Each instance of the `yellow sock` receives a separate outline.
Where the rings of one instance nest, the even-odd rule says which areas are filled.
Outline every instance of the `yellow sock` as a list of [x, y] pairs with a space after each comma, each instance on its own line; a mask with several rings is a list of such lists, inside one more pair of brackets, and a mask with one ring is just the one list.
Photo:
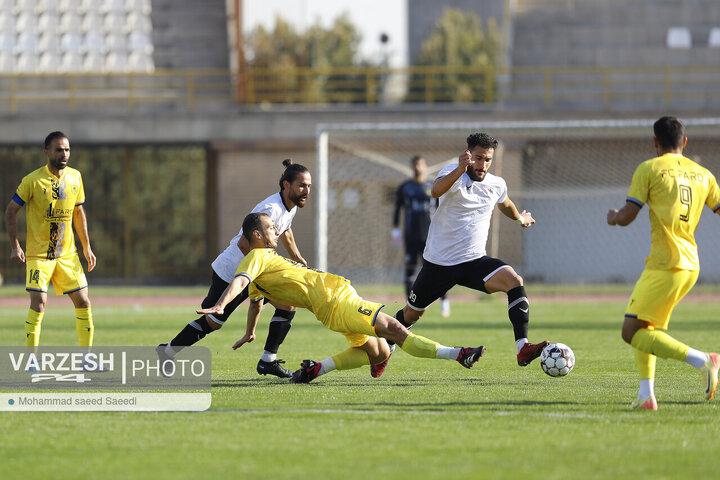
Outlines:
[[689, 350], [688, 346], [676, 340], [663, 331], [659, 330], [651, 330], [642, 328], [636, 332], [631, 341], [631, 345], [642, 352], [654, 355], [665, 359], [669, 358], [681, 361], [685, 361]]
[[657, 356], [643, 352], [639, 350], [635, 349], [636, 363], [637, 368], [640, 374], [640, 380], [650, 379], [650, 380], [654, 379], [655, 369]]
[[438, 350], [440, 345], [438, 343], [424, 337], [410, 333], [401, 346], [401, 349], [412, 356], [426, 358], [436, 358], [436, 353]]
[[94, 330], [94, 325], [92, 319], [91, 307], [87, 308], [75, 308], [76, 318], [76, 328], [79, 342], [79, 346], [88, 347], [92, 346]]
[[37, 312], [29, 308], [27, 319], [25, 323], [26, 342], [26, 346], [31, 347], [37, 347], [39, 344], [39, 340], [41, 329], [41, 323], [45, 312]]
[[350, 348], [332, 357], [337, 370], [345, 370], [358, 368], [370, 364], [369, 359], [366, 352], [358, 348]]

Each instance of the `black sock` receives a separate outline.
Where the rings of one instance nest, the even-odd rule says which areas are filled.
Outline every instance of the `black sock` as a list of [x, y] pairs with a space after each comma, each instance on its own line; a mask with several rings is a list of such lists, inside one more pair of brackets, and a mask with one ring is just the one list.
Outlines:
[[[395, 319], [399, 321], [399, 323], [400, 323], [408, 329], [409, 329], [415, 324], [409, 324], [405, 322], [403, 309], [400, 309], [394, 316]], [[389, 341], [391, 340], [386, 339], [387, 342], [389, 346], [395, 345], [395, 342]]]
[[508, 315], [512, 324], [516, 341], [522, 338], [527, 338], [528, 334], [529, 312], [529, 302], [526, 296], [524, 286], [518, 286], [507, 291], [508, 301]]
[[[274, 316], [269, 325], [268, 334], [264, 350], [271, 353], [276, 353], [286, 337], [292, 325], [291, 322], [296, 312], [276, 309]], [[276, 320], [281, 317], [284, 320]]]
[[205, 317], [204, 316], [186, 325], [183, 329], [170, 343], [176, 352], [182, 349], [176, 347], [183, 347], [193, 345], [203, 338], [209, 333], [213, 331], [209, 326]]

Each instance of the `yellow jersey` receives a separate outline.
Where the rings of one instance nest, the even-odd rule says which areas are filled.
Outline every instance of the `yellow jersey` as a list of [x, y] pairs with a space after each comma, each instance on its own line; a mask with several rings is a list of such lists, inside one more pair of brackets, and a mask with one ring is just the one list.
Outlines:
[[240, 263], [236, 272], [236, 276], [244, 276], [250, 280], [249, 297], [252, 301], [263, 297], [280, 304], [308, 309], [323, 323], [327, 324], [332, 314], [336, 301], [335, 295], [337, 290], [344, 285], [351, 284], [348, 280], [340, 276], [315, 270], [281, 256], [274, 249], [266, 248], [255, 248], [248, 253]]
[[76, 254], [76, 250], [72, 225], [73, 214], [75, 207], [85, 202], [85, 195], [80, 172], [70, 167], [62, 168], [60, 179], [52, 174], [46, 164], [23, 178], [13, 198], [15, 202], [21, 206], [27, 204], [27, 229], [26, 256], [43, 258], [51, 260]]
[[627, 199], [641, 207], [647, 202], [649, 209], [649, 215], [651, 226], [651, 251], [646, 260], [646, 267], [654, 269], [678, 269], [699, 270], [697, 246], [694, 236], [704, 204], [716, 212], [720, 207], [720, 190], [714, 176], [705, 168], [680, 154], [669, 153], [641, 163], [634, 172]]

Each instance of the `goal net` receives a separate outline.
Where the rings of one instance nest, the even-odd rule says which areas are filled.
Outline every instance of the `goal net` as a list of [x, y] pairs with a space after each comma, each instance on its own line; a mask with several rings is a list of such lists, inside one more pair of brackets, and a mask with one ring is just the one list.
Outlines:
[[[457, 160], [466, 147], [465, 140], [469, 133], [484, 131], [501, 141], [490, 171], [506, 180], [510, 197], [520, 210], [529, 210], [538, 223], [525, 230], [495, 209], [487, 249], [489, 255], [501, 258], [512, 265], [528, 281], [555, 283], [626, 283], [635, 281], [642, 270], [650, 247], [648, 208], [644, 206], [635, 222], [627, 227], [610, 227], [605, 223], [608, 209], [623, 207], [634, 170], [640, 162], [656, 156], [652, 141], [652, 119], [608, 121], [564, 121], [403, 124], [345, 124], [319, 125], [317, 134], [316, 213], [316, 260], [320, 268], [345, 276], [355, 283], [391, 284], [403, 282], [403, 250], [393, 245], [391, 238], [395, 193], [399, 185], [411, 176], [410, 158], [421, 154], [428, 162], [428, 177], [432, 180], [442, 167]], [[699, 162], [716, 175], [720, 175], [720, 141], [717, 135], [720, 118], [684, 119], [689, 139], [685, 155]], [[701, 282], [720, 281], [720, 258], [714, 252], [720, 233], [720, 221], [706, 208], [696, 234], [700, 250]]]

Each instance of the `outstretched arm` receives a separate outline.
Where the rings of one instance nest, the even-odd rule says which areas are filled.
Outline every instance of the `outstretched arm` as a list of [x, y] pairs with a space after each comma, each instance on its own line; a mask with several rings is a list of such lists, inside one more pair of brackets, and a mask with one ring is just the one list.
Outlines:
[[255, 331], [263, 305], [263, 301], [261, 298], [259, 301], [251, 302], [248, 308], [246, 328], [246, 332], [244, 336], [235, 343], [232, 348], [235, 350], [239, 348], [245, 343], [249, 343], [255, 340]]
[[290, 227], [280, 235], [280, 239], [293, 260], [306, 266], [308, 265], [306, 260], [301, 255], [297, 246], [295, 242], [293, 233]]
[[17, 263], [23, 263], [25, 260], [25, 254], [19, 242], [17, 235], [17, 214], [21, 207], [21, 206], [13, 200], [11, 200], [8, 205], [5, 214], [5, 219], [7, 231], [10, 241], [10, 246], [11, 250], [10, 255], [11, 260]]
[[505, 201], [498, 205], [499, 210], [505, 215], [509, 218], [521, 224], [525, 228], [529, 227], [535, 223], [531, 213], [524, 210], [519, 213], [513, 201], [511, 201], [509, 197], [506, 197]]
[[226, 288], [222, 295], [216, 304], [212, 307], [196, 310], [196, 313], [201, 314], [213, 314], [222, 315], [224, 312], [224, 307], [233, 300], [236, 296], [240, 294], [249, 283], [249, 279], [243, 275], [238, 275], [233, 280]]
[[633, 202], [627, 201], [624, 207], [619, 210], [617, 209], [612, 209], [607, 212], [607, 224], [615, 226], [613, 225], [625, 226], [633, 222], [642, 207]]

